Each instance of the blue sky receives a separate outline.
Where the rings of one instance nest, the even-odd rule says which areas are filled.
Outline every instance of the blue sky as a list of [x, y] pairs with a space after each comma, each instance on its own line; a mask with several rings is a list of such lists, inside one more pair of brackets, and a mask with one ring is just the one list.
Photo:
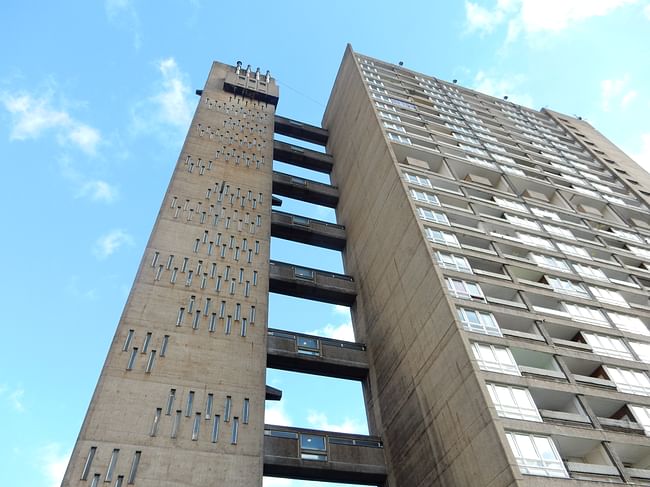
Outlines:
[[[8, 265], [1, 281], [3, 337], [0, 356], [0, 412], [5, 440], [0, 444], [0, 483], [30, 487], [58, 485], [84, 415], [196, 103], [195, 89], [202, 87], [213, 59], [233, 64], [238, 60], [271, 72], [282, 88], [278, 113], [318, 125], [347, 42], [359, 52], [449, 80], [540, 109], [544, 106], [586, 119], [646, 167], [650, 167], [650, 62], [650, 2], [638, 0], [490, 0], [446, 2], [412, 1], [245, 2], [170, 1], [24, 2], [7, 0], [0, 9], [0, 150], [2, 155], [3, 235], [0, 250]], [[367, 431], [359, 384], [313, 379], [294, 374], [269, 372], [268, 382], [284, 390], [284, 400], [267, 410], [267, 420], [301, 426], [359, 432]], [[351, 339], [348, 310], [272, 295], [269, 326]], [[335, 271], [343, 270], [339, 254], [273, 240], [272, 258], [319, 266]], [[286, 200], [284, 209], [332, 221], [334, 212]], [[272, 480], [265, 486], [305, 486], [309, 483]], [[280, 170], [314, 176], [280, 165]]]

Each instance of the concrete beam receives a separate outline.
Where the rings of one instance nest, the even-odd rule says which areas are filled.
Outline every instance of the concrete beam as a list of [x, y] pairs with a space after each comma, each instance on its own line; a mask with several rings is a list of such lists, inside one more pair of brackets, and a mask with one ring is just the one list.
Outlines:
[[340, 225], [283, 212], [273, 210], [271, 224], [271, 236], [334, 250], [342, 250], [345, 246], [345, 227]]
[[353, 278], [350, 276], [304, 267], [282, 262], [270, 260], [269, 291], [281, 294], [335, 304], [349, 306], [353, 304], [356, 298], [356, 288]]
[[333, 158], [331, 155], [279, 141], [274, 139], [273, 155], [273, 159], [278, 161], [288, 163], [300, 167], [324, 173], [331, 173], [333, 166]]
[[335, 208], [338, 202], [339, 195], [337, 187], [315, 181], [302, 178], [275, 171], [273, 173], [273, 186], [272, 190], [274, 194], [328, 207]]
[[275, 329], [268, 329], [267, 348], [267, 366], [275, 369], [312, 374], [350, 380], [364, 380], [368, 372], [368, 364], [365, 344], [344, 341]]
[[329, 134], [327, 130], [319, 127], [304, 123], [284, 117], [276, 115], [274, 121], [274, 131], [279, 134], [284, 135], [311, 143], [326, 146]]
[[264, 452], [264, 475], [268, 476], [317, 481], [340, 482], [363, 485], [384, 485], [386, 478], [386, 470], [383, 445], [380, 437], [349, 434], [271, 425], [265, 425]]

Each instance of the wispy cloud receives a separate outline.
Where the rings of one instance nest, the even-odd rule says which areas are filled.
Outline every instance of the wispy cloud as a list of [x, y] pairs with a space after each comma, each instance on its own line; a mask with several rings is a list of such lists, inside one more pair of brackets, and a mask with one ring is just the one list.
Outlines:
[[133, 237], [122, 229], [115, 229], [100, 237], [96, 240], [93, 251], [97, 258], [101, 260], [105, 259], [113, 254], [122, 247], [126, 245], [133, 245], [134, 242]]
[[137, 51], [142, 45], [142, 31], [139, 16], [132, 1], [130, 0], [105, 0], [105, 9], [109, 22], [110, 22], [129, 32], [133, 35], [133, 46]]
[[497, 26], [507, 25], [507, 41], [513, 41], [522, 33], [528, 35], [545, 32], [556, 32], [564, 30], [577, 23], [592, 17], [604, 16], [622, 7], [639, 3], [639, 0], [548, 0], [544, 1], [534, 0], [498, 0], [487, 7], [482, 3], [465, 0], [466, 27], [468, 31], [484, 34], [493, 32]]
[[62, 156], [59, 161], [61, 175], [66, 179], [72, 183], [75, 193], [75, 198], [87, 198], [95, 202], [112, 203], [119, 198], [119, 189], [106, 181], [87, 177], [74, 167], [70, 158], [66, 156]]
[[21, 387], [11, 387], [5, 384], [0, 384], [0, 398], [4, 399], [10, 406], [15, 412], [21, 413], [25, 411], [25, 407], [23, 402], [23, 398], [25, 394], [25, 390]]
[[638, 96], [638, 92], [636, 90], [629, 88], [630, 76], [627, 74], [618, 79], [606, 79], [601, 82], [601, 106], [604, 112], [608, 112], [615, 108], [626, 108]]
[[351, 323], [347, 322], [339, 325], [326, 324], [324, 327], [308, 332], [310, 334], [334, 339], [347, 341], [354, 342], [355, 340], [353, 328]]
[[173, 58], [166, 58], [156, 64], [160, 77], [153, 88], [154, 94], [136, 104], [132, 110], [132, 131], [137, 134], [155, 132], [159, 134], [166, 140], [173, 138], [180, 138], [190, 122], [193, 110], [192, 94], [187, 76], [179, 67]]
[[522, 91], [520, 87], [525, 83], [526, 79], [523, 75], [519, 74], [507, 76], [508, 77], [492, 75], [480, 70], [475, 76], [472, 84], [472, 88], [480, 92], [485, 93], [500, 98], [507, 95], [509, 100], [532, 108], [534, 104], [532, 96]]
[[270, 401], [266, 403], [264, 422], [267, 424], [279, 425], [284, 426], [293, 426], [293, 421], [287, 413], [284, 406], [284, 402], [276, 401], [270, 402]]
[[37, 457], [39, 458], [39, 467], [44, 477], [48, 487], [60, 487], [71, 453], [70, 451], [64, 451], [62, 446], [57, 443], [49, 443], [39, 449]]
[[54, 106], [54, 93], [49, 90], [40, 95], [36, 95], [23, 91], [12, 93], [0, 92], [0, 101], [6, 110], [10, 113], [12, 120], [10, 135], [10, 140], [22, 141], [32, 139], [37, 139], [46, 133], [53, 133], [60, 145], [65, 146], [73, 145], [89, 155], [95, 155], [97, 148], [102, 140], [101, 132], [91, 126], [77, 120], [63, 107]]
[[331, 422], [325, 413], [313, 410], [309, 412], [307, 419], [310, 427], [317, 429], [328, 431], [332, 431], [359, 434], [367, 434], [367, 426], [362, 421], [348, 417], [344, 418], [342, 422]]

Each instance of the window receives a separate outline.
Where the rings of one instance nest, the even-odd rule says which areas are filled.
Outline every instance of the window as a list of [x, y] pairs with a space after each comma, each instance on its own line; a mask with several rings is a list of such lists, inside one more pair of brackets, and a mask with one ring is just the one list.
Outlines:
[[517, 235], [520, 241], [525, 244], [545, 248], [551, 250], [555, 249], [551, 241], [547, 239], [533, 235], [518, 232]]
[[636, 419], [641, 425], [644, 429], [647, 436], [650, 436], [650, 408], [642, 406], [633, 405], [629, 405], [629, 408]]
[[635, 254], [636, 256], [641, 257], [650, 261], [650, 250], [641, 248], [635, 246], [627, 245], [628, 250]]
[[609, 327], [604, 315], [599, 309], [586, 306], [563, 302], [562, 304], [573, 320], [585, 322], [596, 325]]
[[571, 272], [569, 266], [566, 261], [550, 256], [539, 254], [530, 253], [530, 256], [535, 263], [543, 267], [549, 268], [565, 272]]
[[464, 328], [469, 331], [497, 336], [502, 336], [500, 329], [492, 313], [463, 308], [459, 308], [458, 311], [459, 317]]
[[404, 173], [404, 177], [406, 181], [410, 183], [415, 184], [426, 187], [432, 188], [432, 186], [431, 182], [428, 178], [421, 176], [408, 173]]
[[507, 221], [512, 224], [524, 227], [529, 229], [536, 230], [540, 230], [539, 224], [535, 221], [530, 219], [517, 216], [505, 213], [504, 216]]
[[408, 137], [397, 134], [390, 132], [388, 132], [388, 138], [392, 141], [410, 145], [412, 144], [411, 139]]
[[300, 440], [301, 458], [312, 460], [319, 460], [323, 461], [327, 460], [327, 455], [326, 440], [325, 436], [308, 434], [300, 434]]
[[633, 333], [650, 336], [650, 332], [644, 323], [640, 318], [634, 316], [626, 315], [608, 311], [608, 315], [609, 317], [618, 329]]
[[425, 230], [426, 235], [428, 239], [436, 243], [456, 247], [460, 247], [460, 243], [459, 243], [457, 238], [454, 234], [442, 231], [432, 229], [427, 227]]
[[619, 292], [612, 290], [598, 287], [594, 286], [589, 286], [590, 290], [596, 299], [601, 302], [608, 304], [612, 304], [620, 306], [629, 308], [630, 307], [627, 302]]
[[581, 332], [587, 342], [592, 348], [595, 353], [612, 357], [630, 360], [634, 360], [632, 355], [621, 339], [609, 336], [599, 335], [585, 332]]
[[629, 343], [632, 348], [642, 361], [646, 363], [650, 363], [650, 344], [638, 342], [630, 341]]
[[551, 234], [557, 236], [573, 240], [575, 240], [575, 237], [572, 232], [568, 229], [548, 224], [543, 224], [545, 230]]
[[558, 452], [551, 438], [550, 437], [521, 433], [507, 432], [506, 436], [521, 472], [525, 474], [552, 477], [558, 477], [569, 478]]
[[471, 344], [473, 353], [481, 369], [482, 370], [520, 376], [520, 372], [513, 356], [507, 347], [498, 346], [474, 342]]
[[437, 223], [446, 225], [450, 225], [448, 217], [443, 213], [434, 211], [427, 208], [417, 207], [418, 215], [423, 219]]
[[509, 418], [541, 422], [542, 420], [528, 389], [510, 386], [495, 384], [487, 384], [488, 391], [499, 416]]
[[580, 283], [566, 279], [559, 278], [557, 277], [545, 276], [546, 281], [552, 286], [555, 292], [564, 293], [568, 293], [580, 297], [585, 298], [589, 298], [587, 291], [584, 289]]
[[485, 301], [485, 298], [479, 284], [458, 279], [450, 278], [446, 278], [446, 281], [448, 289], [453, 296], [464, 299], [469, 299]]
[[561, 219], [557, 213], [547, 210], [539, 208], [531, 207], [531, 209], [532, 213], [541, 218], [547, 218], [551, 219], [555, 221], [561, 221]]
[[440, 206], [440, 202], [437, 196], [433, 194], [423, 191], [419, 191], [412, 188], [410, 191], [412, 198], [418, 201], [426, 203], [437, 206]]
[[609, 281], [609, 280], [605, 274], [601, 269], [595, 267], [579, 264], [574, 263], [573, 266], [574, 268], [581, 276], [598, 280]]
[[528, 213], [527, 206], [522, 203], [517, 202], [498, 197], [493, 197], [494, 202], [499, 206], [517, 211], [522, 211], [520, 212]]
[[637, 235], [633, 233], [622, 230], [611, 228], [610, 231], [615, 235], [620, 238], [637, 242], [642, 243], [643, 241], [640, 236]]
[[394, 123], [384, 122], [384, 126], [386, 129], [390, 129], [401, 133], [406, 133], [406, 129], [402, 126]]
[[618, 368], [604, 365], [607, 374], [616, 385], [617, 390], [621, 392], [646, 396], [650, 396], [650, 380], [644, 372], [636, 370]]
[[561, 242], [556, 242], [559, 249], [566, 254], [567, 254], [579, 257], [590, 260], [592, 259], [588, 251], [584, 248], [568, 244]]
[[473, 273], [470, 265], [466, 258], [462, 256], [458, 256], [454, 254], [449, 254], [441, 252], [436, 252], [436, 258], [437, 262], [441, 267], [462, 272]]
[[[526, 173], [522, 170], [521, 169], [505, 165], [500, 165], [501, 168], [504, 172], [519, 176], [526, 176]], [[492, 154], [492, 155], [495, 159], [499, 159], [504, 157], [502, 156], [496, 157], [499, 155], [497, 154]]]

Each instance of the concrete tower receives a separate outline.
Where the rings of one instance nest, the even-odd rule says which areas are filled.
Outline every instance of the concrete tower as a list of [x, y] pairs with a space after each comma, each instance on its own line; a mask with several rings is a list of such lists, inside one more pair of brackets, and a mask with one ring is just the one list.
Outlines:
[[[149, 486], [260, 486], [262, 475], [398, 487], [650, 485], [650, 210], [650, 176], [584, 121], [548, 110], [535, 111], [353, 52], [347, 48], [320, 128], [275, 115], [278, 93], [273, 78], [241, 67], [214, 63], [158, 216], [65, 477], [64, 486], [134, 485]], [[264, 400], [279, 400], [282, 392], [265, 386], [265, 367], [362, 381], [372, 437], [263, 424]], [[350, 306], [357, 344], [269, 328], [267, 312], [269, 291]], [[271, 236], [343, 251], [345, 275], [270, 260], [269, 245]], [[338, 225], [271, 209], [284, 196], [336, 208]], [[274, 160], [330, 174], [331, 186], [273, 171]], [[272, 139], [275, 133], [327, 147], [324, 153]]]

